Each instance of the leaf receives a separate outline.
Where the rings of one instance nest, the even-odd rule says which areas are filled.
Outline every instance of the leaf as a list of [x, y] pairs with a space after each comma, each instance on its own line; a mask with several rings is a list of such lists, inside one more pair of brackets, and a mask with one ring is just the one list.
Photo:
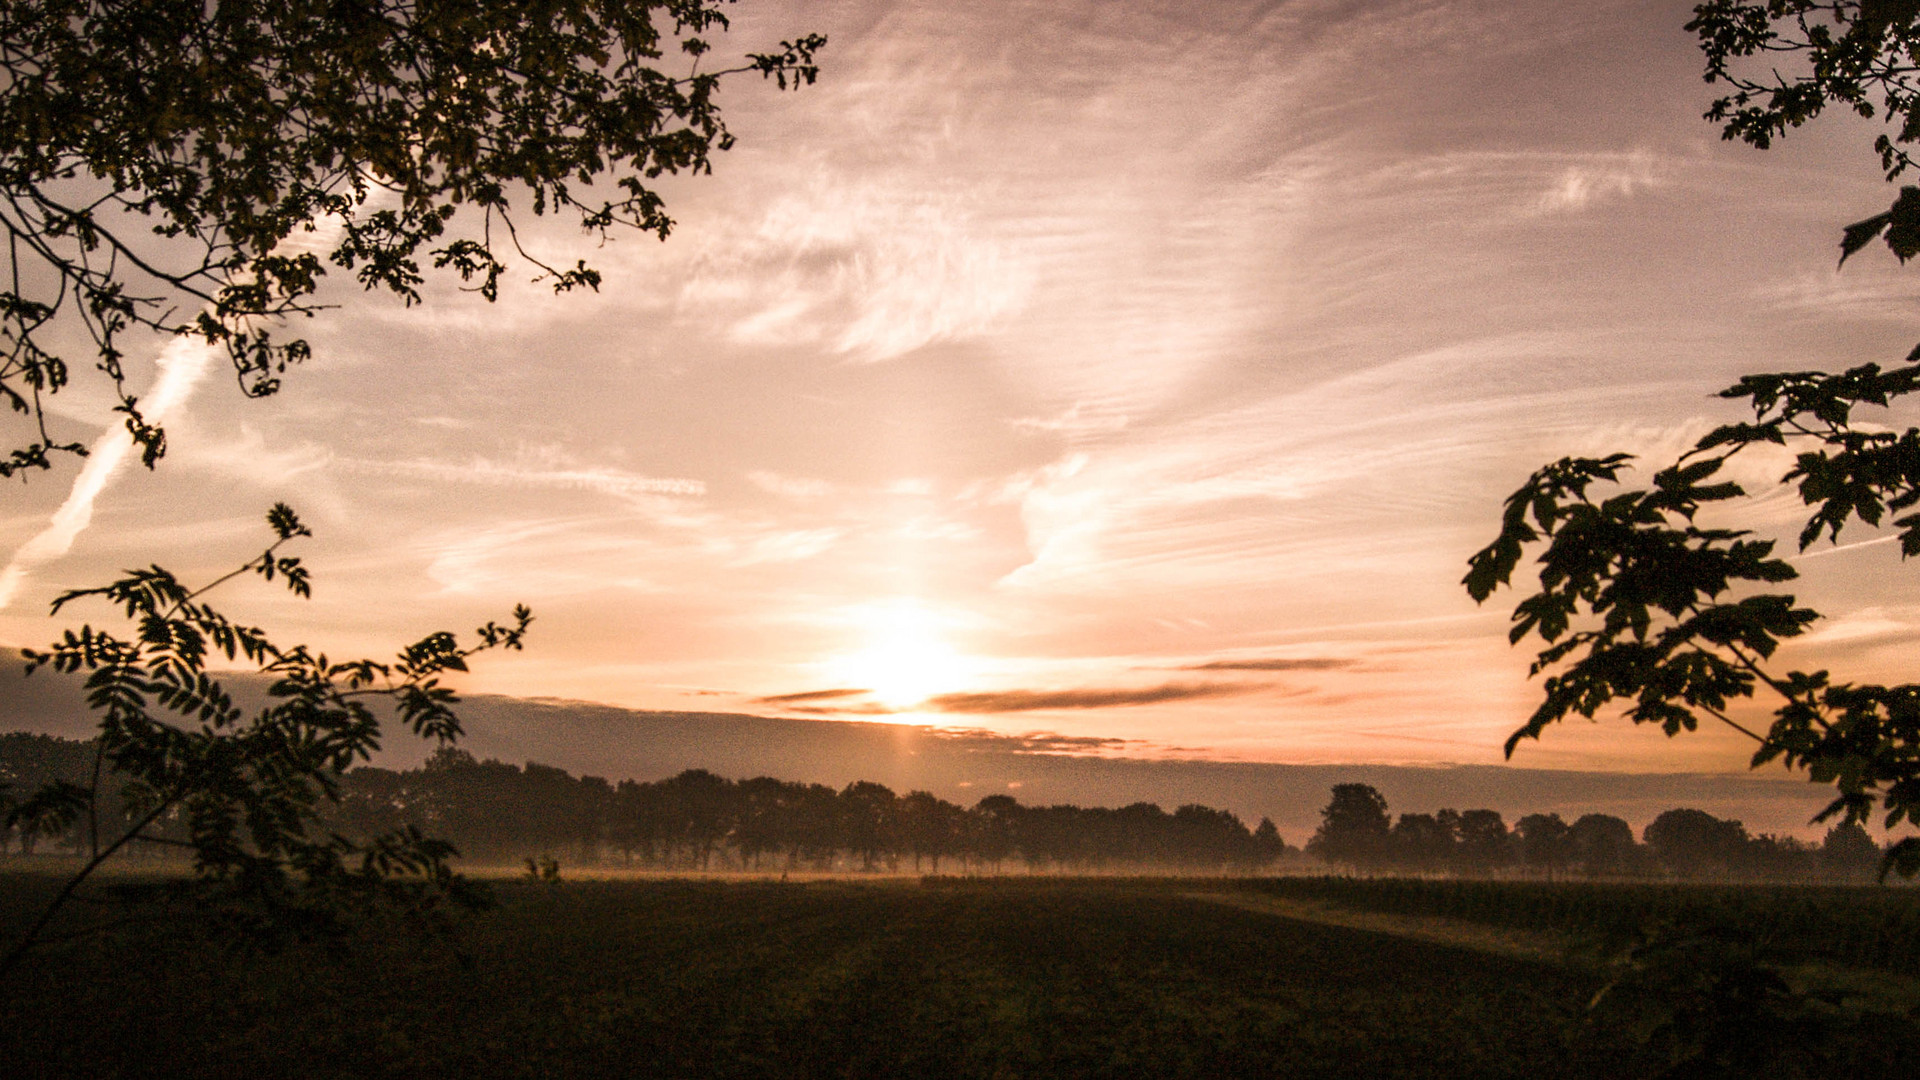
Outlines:
[[1889, 211], [1868, 218], [1845, 227], [1841, 243], [1842, 253], [1839, 262], [1842, 266], [1848, 258], [1862, 249], [1881, 234], [1893, 220], [1893, 214]]
[[1920, 187], [1907, 186], [1902, 188], [1898, 197], [1889, 212], [1890, 218], [1886, 227], [1885, 242], [1902, 263], [1920, 253]]

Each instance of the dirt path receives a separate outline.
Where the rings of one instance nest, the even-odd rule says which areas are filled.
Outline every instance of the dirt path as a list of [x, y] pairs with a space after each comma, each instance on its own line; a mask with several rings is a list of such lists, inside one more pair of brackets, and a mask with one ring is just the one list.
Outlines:
[[1571, 951], [1571, 942], [1560, 935], [1534, 931], [1496, 928], [1449, 918], [1356, 911], [1325, 902], [1228, 892], [1193, 892], [1182, 894], [1188, 898], [1301, 921], [1381, 933], [1529, 961], [1588, 966]]
[[[1555, 933], [1491, 927], [1450, 918], [1356, 911], [1325, 902], [1243, 893], [1198, 891], [1181, 894], [1189, 898], [1294, 920], [1386, 934], [1511, 958], [1598, 971], [1607, 967], [1599, 956], [1578, 951], [1574, 940]], [[1845, 968], [1824, 964], [1802, 964], [1784, 969], [1785, 976], [1797, 988], [1839, 993], [1866, 1007], [1896, 1013], [1920, 1010], [1920, 978], [1887, 972]]]

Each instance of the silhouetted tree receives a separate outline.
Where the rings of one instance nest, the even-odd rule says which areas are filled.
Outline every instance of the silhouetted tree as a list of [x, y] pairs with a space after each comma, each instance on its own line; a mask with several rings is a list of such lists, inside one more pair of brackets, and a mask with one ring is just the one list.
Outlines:
[[[651, 783], [606, 781], [531, 762], [522, 767], [442, 746], [417, 770], [357, 767], [339, 779], [338, 799], [317, 818], [320, 827], [356, 843], [396, 830], [432, 831], [457, 842], [469, 858], [498, 865], [541, 864], [572, 844], [570, 859], [591, 866], [608, 846], [626, 862], [673, 869], [760, 868], [768, 855], [783, 856], [783, 867], [893, 869], [906, 854], [937, 874], [949, 858], [997, 870], [1015, 856], [1031, 871], [1178, 868], [1211, 873], [1267, 867], [1288, 850], [1270, 818], [1251, 831], [1232, 812], [1189, 803], [1170, 813], [1144, 801], [1115, 809], [1061, 805], [1025, 808], [1010, 796], [991, 796], [969, 811], [921, 790], [899, 798], [881, 784], [859, 781], [841, 790], [762, 777], [736, 783], [699, 768]], [[1659, 867], [1622, 819], [1589, 813], [1568, 827], [1552, 814], [1526, 814], [1509, 834], [1496, 811], [1402, 814], [1368, 868], [1394, 867], [1422, 872], [1489, 874], [1515, 857], [1555, 875], [1565, 866], [1593, 876], [1649, 873]], [[1649, 829], [1650, 839], [1674, 876], [1705, 874], [1772, 880], [1849, 879], [1839, 868], [1870, 864], [1879, 853], [1861, 828], [1836, 827], [1819, 852], [1798, 839], [1747, 835], [1740, 826], [1693, 809], [1662, 814]], [[95, 744], [35, 735], [0, 735], [0, 778], [87, 773]], [[88, 832], [69, 820], [33, 837], [66, 850], [85, 850]], [[1362, 822], [1385, 806], [1362, 790], [1342, 796], [1342, 807]], [[191, 824], [177, 816], [148, 825], [183, 831]], [[185, 842], [168, 832], [163, 850]], [[1412, 838], [1429, 837], [1424, 853]]]
[[1226, 866], [1247, 863], [1251, 859], [1252, 835], [1241, 820], [1230, 812], [1195, 804], [1186, 804], [1176, 809], [1173, 818], [1179, 864], [1216, 870]]
[[1430, 872], [1451, 867], [1457, 857], [1458, 837], [1458, 814], [1449, 810], [1439, 814], [1402, 814], [1395, 823], [1391, 836], [1394, 861], [1412, 869]]
[[1877, 870], [1883, 853], [1864, 828], [1855, 821], [1835, 825], [1826, 833], [1819, 851], [1818, 865], [1829, 879], [1843, 881], [1870, 879]]
[[794, 798], [789, 785], [775, 778], [763, 776], [740, 782], [735, 788], [740, 812], [732, 839], [744, 865], [757, 868], [763, 855], [786, 850], [789, 845], [789, 811]]
[[1514, 856], [1510, 833], [1501, 815], [1496, 811], [1484, 809], [1462, 811], [1459, 821], [1459, 854], [1464, 865], [1475, 873], [1486, 874], [1511, 864]]
[[1364, 869], [1378, 866], [1388, 857], [1390, 828], [1385, 798], [1369, 784], [1347, 783], [1334, 786], [1331, 800], [1322, 812], [1322, 823], [1308, 843], [1307, 852], [1327, 861]]
[[[1848, 525], [1895, 527], [1903, 557], [1920, 553], [1920, 432], [1881, 413], [1920, 388], [1920, 348], [1889, 371], [1869, 362], [1838, 374], [1804, 371], [1748, 375], [1720, 395], [1748, 403], [1754, 420], [1720, 425], [1652, 477], [1651, 487], [1596, 493], [1593, 488], [1619, 483], [1632, 455], [1562, 459], [1535, 472], [1506, 502], [1500, 534], [1471, 560], [1463, 584], [1478, 602], [1510, 582], [1525, 549], [1540, 543], [1538, 590], [1513, 608], [1512, 642], [1536, 635], [1542, 644], [1533, 672], [1546, 674], [1542, 703], [1506, 744], [1506, 752], [1570, 715], [1592, 716], [1617, 702], [1632, 722], [1658, 724], [1669, 736], [1695, 729], [1704, 717], [1754, 740], [1753, 768], [1778, 761], [1834, 788], [1835, 799], [1815, 819], [1865, 823], [1878, 805], [1889, 830], [1920, 815], [1920, 686], [1837, 683], [1827, 671], [1784, 670], [1774, 659], [1780, 643], [1802, 635], [1820, 615], [1786, 593], [1762, 591], [1798, 578], [1797, 569], [1746, 530], [1695, 524], [1703, 508], [1725, 521], [1731, 501], [1750, 497], [1744, 485], [1725, 479], [1728, 462], [1752, 448], [1794, 447], [1794, 465], [1781, 478], [1811, 511], [1797, 537], [1799, 549], [1838, 540]], [[1706, 78], [1732, 89], [1707, 114], [1723, 124], [1723, 136], [1761, 147], [1835, 103], [1869, 116], [1878, 107], [1889, 128], [1874, 144], [1889, 180], [1912, 165], [1909, 148], [1920, 135], [1920, 6], [1871, 0], [1709, 0], [1690, 24], [1706, 56]], [[1920, 187], [1908, 186], [1887, 211], [1843, 228], [1841, 261], [1881, 237], [1902, 262], [1920, 253]], [[1773, 723], [1762, 733], [1729, 711], [1758, 690], [1774, 698]], [[1888, 850], [1882, 870], [1920, 874], [1920, 838], [1908, 836]]]
[[1683, 877], [1714, 873], [1724, 874], [1741, 864], [1748, 836], [1741, 822], [1716, 818], [1706, 812], [1690, 808], [1678, 808], [1661, 813], [1643, 830], [1643, 838], [1661, 864], [1670, 872]]
[[740, 817], [740, 805], [734, 784], [705, 769], [690, 769], [658, 785], [659, 800], [656, 804], [663, 816], [662, 832], [670, 852], [678, 851], [686, 864], [704, 870], [711, 869], [712, 859], [721, 842], [732, 833]]
[[9, 843], [16, 840], [23, 854], [33, 854], [41, 840], [71, 838], [71, 821], [56, 814], [15, 814], [16, 803], [10, 792], [33, 792], [59, 785], [85, 786], [89, 780], [94, 754], [91, 745], [42, 734], [14, 732], [0, 735], [0, 854], [5, 852]]
[[631, 863], [636, 853], [645, 861], [653, 862], [659, 838], [657, 817], [648, 805], [653, 793], [652, 786], [625, 779], [616, 786], [608, 811], [607, 836], [611, 845], [622, 854], [625, 861]]
[[1252, 834], [1254, 862], [1258, 865], [1269, 865], [1284, 857], [1288, 851], [1288, 846], [1269, 817], [1262, 817]]
[[1737, 851], [1732, 867], [1735, 873], [1754, 880], [1779, 882], [1808, 880], [1817, 873], [1817, 850], [1812, 846], [1796, 838], [1764, 833], [1749, 838]]
[[1523, 858], [1528, 866], [1543, 869], [1549, 881], [1553, 880], [1555, 873], [1565, 866], [1572, 856], [1573, 850], [1570, 828], [1558, 814], [1536, 814], [1525, 815], [1516, 822], [1514, 830], [1519, 837]]
[[941, 859], [956, 852], [962, 838], [964, 812], [957, 806], [939, 799], [926, 791], [913, 791], [900, 800], [897, 809], [900, 831], [913, 858], [915, 873], [920, 872], [923, 858], [931, 861], [931, 872], [938, 874]]
[[1105, 814], [1102, 823], [1106, 831], [1102, 848], [1114, 860], [1130, 863], [1171, 865], [1174, 856], [1168, 849], [1169, 815], [1157, 804], [1146, 802], [1134, 802]]
[[1635, 861], [1636, 843], [1631, 826], [1620, 818], [1602, 814], [1587, 814], [1576, 820], [1569, 828], [1568, 837], [1572, 858], [1588, 877], [1602, 877], [1631, 872]]
[[823, 868], [830, 866], [841, 845], [839, 798], [834, 789], [822, 784], [808, 784], [799, 792], [793, 805], [794, 823], [789, 834], [792, 846], [789, 859], [790, 866], [803, 860]]
[[998, 871], [1015, 847], [1023, 810], [1013, 797], [1005, 795], [991, 795], [981, 799], [974, 808], [975, 827], [973, 831], [973, 848], [980, 860]]
[[882, 859], [896, 851], [898, 798], [892, 790], [882, 785], [867, 781], [855, 781], [840, 793], [843, 845], [861, 857], [862, 869], [873, 870]]
[[395, 770], [361, 765], [342, 778], [339, 802], [322, 814], [327, 828], [351, 837], [367, 837], [403, 828], [410, 824], [416, 827], [424, 826], [422, 807], [414, 801], [425, 793], [406, 774]]

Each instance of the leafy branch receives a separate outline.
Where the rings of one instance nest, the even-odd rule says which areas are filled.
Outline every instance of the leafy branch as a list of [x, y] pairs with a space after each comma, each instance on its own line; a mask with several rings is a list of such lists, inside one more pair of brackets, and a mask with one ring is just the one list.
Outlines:
[[[1895, 528], [1904, 555], [1920, 554], [1920, 513], [1898, 516], [1920, 504], [1920, 430], [1894, 431], [1856, 421], [1862, 406], [1885, 408], [1920, 387], [1920, 349], [1902, 365], [1886, 372], [1871, 363], [1842, 373], [1796, 372], [1747, 376], [1720, 396], [1749, 401], [1755, 420], [1718, 427], [1655, 476], [1651, 487], [1597, 496], [1596, 485], [1619, 485], [1631, 455], [1562, 459], [1536, 472], [1507, 499], [1500, 534], [1471, 558], [1463, 585], [1478, 603], [1509, 584], [1528, 548], [1542, 545], [1535, 562], [1539, 589], [1514, 606], [1510, 642], [1537, 637], [1543, 645], [1529, 671], [1545, 677], [1543, 702], [1505, 744], [1506, 753], [1572, 714], [1590, 718], [1617, 702], [1633, 723], [1657, 723], [1668, 736], [1696, 729], [1702, 717], [1729, 725], [1757, 741], [1753, 767], [1778, 761], [1836, 789], [1836, 798], [1814, 820], [1868, 821], [1879, 805], [1887, 827], [1920, 820], [1920, 687], [1836, 684], [1827, 672], [1777, 671], [1771, 664], [1782, 642], [1801, 635], [1820, 616], [1786, 593], [1755, 591], [1797, 579], [1797, 570], [1748, 530], [1701, 527], [1695, 518], [1704, 508], [1750, 497], [1740, 484], [1718, 478], [1730, 459], [1755, 446], [1801, 447], [1783, 479], [1812, 511], [1797, 539], [1801, 551], [1824, 538], [1835, 543], [1848, 525]], [[1759, 734], [1731, 718], [1729, 706], [1762, 688], [1780, 700], [1768, 731]], [[1907, 837], [1890, 850], [1882, 871], [1920, 874], [1920, 841]]]
[[[85, 455], [85, 445], [50, 432], [44, 400], [67, 386], [76, 367], [52, 341], [84, 336], [148, 467], [165, 453], [165, 437], [127, 387], [123, 341], [130, 330], [196, 338], [225, 352], [246, 395], [273, 395], [287, 369], [311, 355], [306, 340], [276, 334], [288, 317], [322, 311], [317, 295], [329, 268], [350, 273], [361, 287], [417, 303], [429, 269], [448, 270], [491, 301], [516, 254], [556, 291], [599, 287], [600, 275], [584, 263], [552, 265], [521, 245], [515, 215], [569, 214], [604, 241], [616, 228], [667, 236], [673, 223], [653, 185], [663, 175], [710, 172], [712, 155], [733, 145], [715, 97], [723, 77], [757, 72], [784, 90], [813, 83], [825, 37], [806, 34], [728, 68], [700, 73], [710, 34], [728, 29], [721, 0], [588, 0], [560, 5], [424, 5], [411, 0], [235, 0], [215, 5], [94, 0], [29, 0], [0, 6], [0, 223], [11, 273], [0, 281], [0, 398], [31, 430], [0, 458], [0, 477], [49, 468], [60, 454]], [[687, 75], [666, 70], [669, 51], [686, 58]]]
[[[430, 921], [454, 907], [479, 905], [485, 895], [450, 869], [454, 846], [408, 827], [366, 840], [313, 833], [320, 810], [339, 800], [341, 776], [381, 747], [382, 723], [368, 701], [383, 698], [408, 730], [446, 746], [462, 736], [454, 692], [439, 681], [444, 672], [467, 670], [467, 658], [490, 648], [520, 649], [533, 615], [521, 605], [506, 626], [489, 621], [466, 646], [449, 632], [434, 633], [402, 650], [395, 661], [331, 661], [302, 647], [280, 648], [257, 628], [235, 623], [200, 599], [211, 588], [250, 572], [309, 596], [310, 579], [298, 560], [279, 553], [286, 543], [311, 534], [288, 507], [276, 504], [267, 519], [277, 538], [263, 553], [203, 588], [191, 589], [160, 567], [129, 571], [111, 585], [62, 593], [53, 610], [83, 599], [105, 599], [134, 626], [126, 639], [85, 625], [44, 650], [27, 650], [27, 668], [83, 674], [87, 704], [100, 716], [91, 783], [54, 782], [4, 807], [7, 825], [53, 836], [86, 819], [87, 860], [0, 960], [0, 974], [49, 941], [56, 918], [74, 901], [84, 899], [97, 870], [138, 844], [173, 846], [192, 851], [193, 879], [160, 886], [163, 896], [192, 899], [223, 914], [252, 940], [336, 932], [351, 915], [384, 905]], [[249, 714], [206, 668], [213, 655], [248, 662], [270, 677], [268, 704]], [[117, 925], [110, 922], [59, 935], [64, 939]]]

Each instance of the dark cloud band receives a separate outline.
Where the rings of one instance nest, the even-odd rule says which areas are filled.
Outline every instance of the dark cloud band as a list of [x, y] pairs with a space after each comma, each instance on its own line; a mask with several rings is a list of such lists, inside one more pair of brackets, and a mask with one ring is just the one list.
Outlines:
[[788, 705], [841, 699], [870, 693], [866, 688], [837, 688], [802, 692], [756, 698], [755, 704], [774, 705]]
[[1042, 691], [1022, 690], [938, 695], [927, 700], [921, 707], [948, 713], [1002, 713], [1057, 709], [1092, 709], [1130, 706], [1234, 695], [1258, 688], [1234, 683], [1171, 684], [1143, 688], [1090, 688]]
[[1355, 661], [1339, 658], [1257, 658], [1241, 660], [1223, 660], [1182, 667], [1178, 670], [1201, 671], [1311, 671], [1334, 670], [1351, 666]]

